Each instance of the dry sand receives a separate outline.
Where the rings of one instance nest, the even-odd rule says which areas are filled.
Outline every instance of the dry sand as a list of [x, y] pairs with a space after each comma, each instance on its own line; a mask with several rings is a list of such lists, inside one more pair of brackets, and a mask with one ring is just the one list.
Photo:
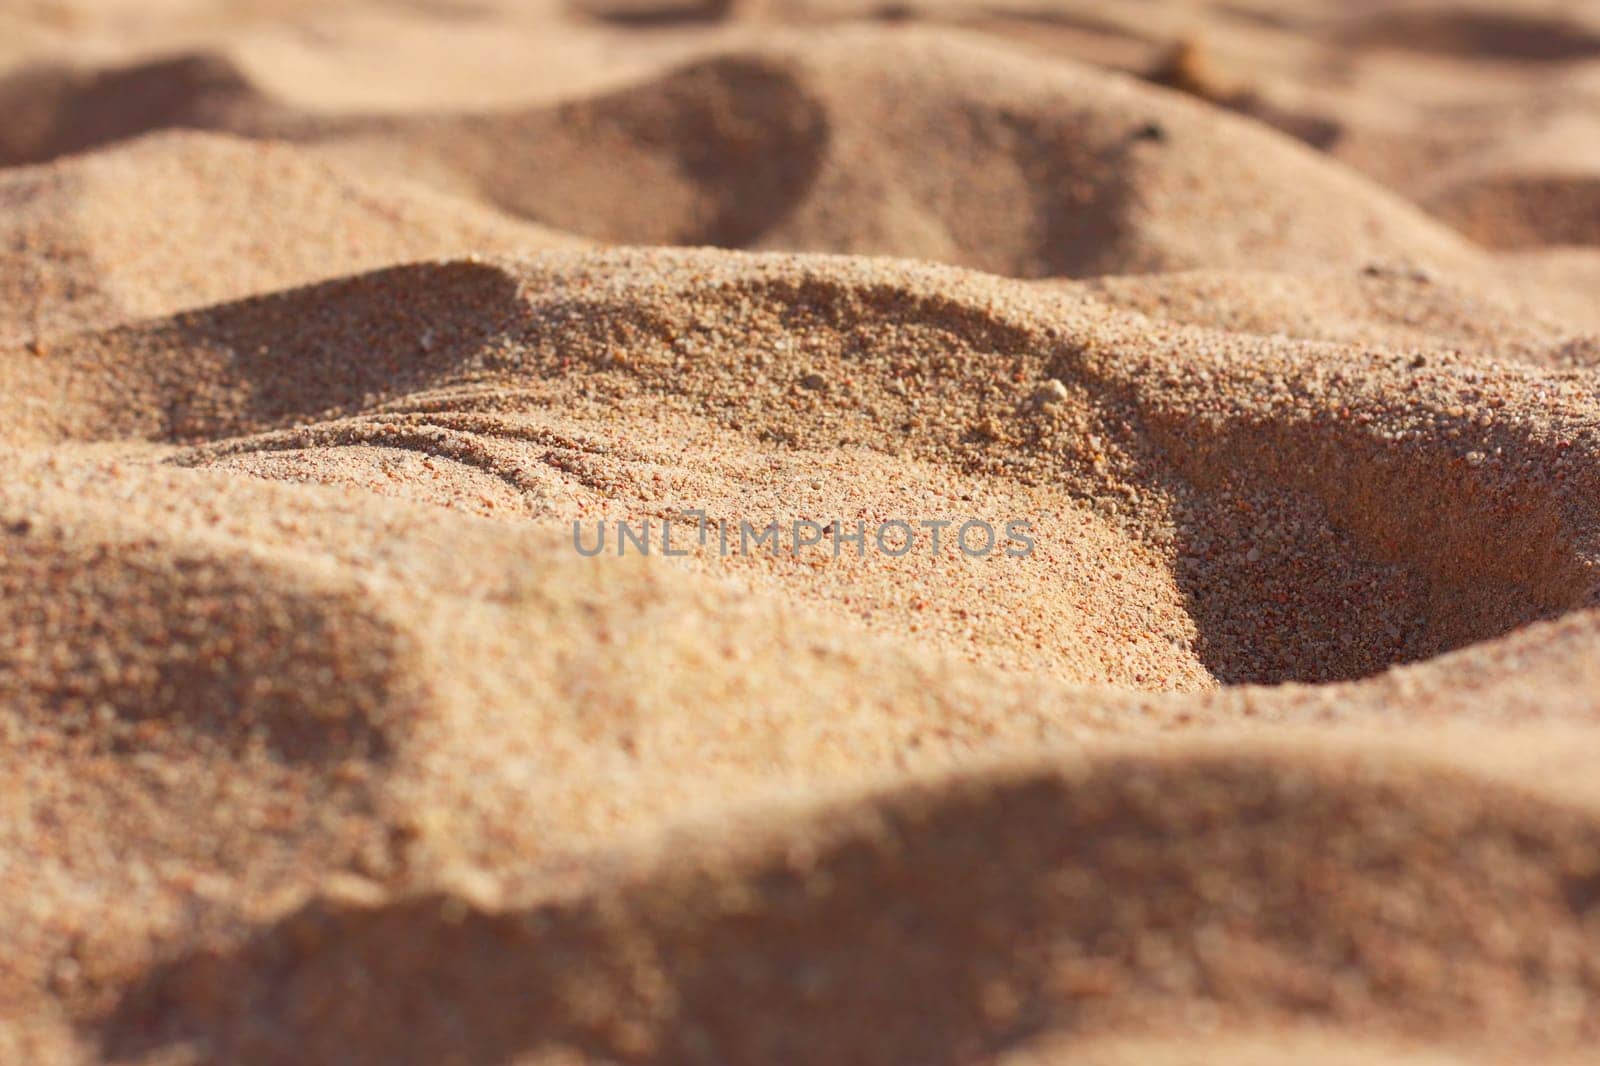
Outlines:
[[[33, 0], [0, 13], [0, 920], [0, 1062], [158, 1063], [1588, 1063], [1600, 1033], [1600, 153], [1600, 22], [1584, 5], [1526, 0], [1378, 3], [824, 2], [349, 3]], [[724, 531], [833, 520], [1030, 522], [1032, 554], [889, 553], [826, 540], [797, 554], [717, 552]], [[652, 556], [614, 554], [617, 522], [656, 530]], [[605, 521], [613, 550], [588, 559], [572, 543]]]

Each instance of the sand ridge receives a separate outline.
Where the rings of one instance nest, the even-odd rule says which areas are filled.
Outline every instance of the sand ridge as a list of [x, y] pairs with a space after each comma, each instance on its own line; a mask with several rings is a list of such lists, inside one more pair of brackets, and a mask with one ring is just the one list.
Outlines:
[[[1281, 137], [1115, 75], [1058, 62], [1036, 63], [961, 34], [855, 29], [806, 32], [709, 56], [633, 86], [532, 111], [417, 117], [308, 115], [265, 95], [213, 57], [198, 56], [101, 75], [145, 84], [164, 107], [132, 112], [117, 128], [87, 132], [71, 115], [101, 94], [125, 95], [118, 85], [80, 89], [40, 126], [72, 136], [18, 149], [17, 159], [47, 158], [151, 128], [186, 126], [308, 142], [337, 157], [416, 175], [550, 226], [620, 243], [707, 244], [915, 256], [1021, 275], [1093, 274], [1210, 265], [1278, 266], [1385, 256], [1450, 261], [1472, 254], [1452, 233]], [[1262, 185], [1243, 161], [1270, 152], [1283, 179]], [[1190, 225], [1197, 212], [1221, 224]]]
[[[1583, 129], [1600, 50], [1587, 12], [1532, 0], [1357, 8], [1333, 4], [747, 3], [166, 4], [135, 14], [108, 0], [0, 13], [0, 231], [0, 928], [0, 1060], [49, 1062], [898, 1063], [1218, 1062], [1584, 1063], [1600, 1029], [1600, 703], [1600, 314]], [[1027, 522], [1032, 553], [932, 551], [924, 522]], [[841, 525], [802, 551], [719, 551], [719, 536], [799, 521]], [[573, 539], [599, 528], [652, 527], [656, 550], [585, 556]], [[903, 518], [917, 535], [903, 556], [837, 536]]]

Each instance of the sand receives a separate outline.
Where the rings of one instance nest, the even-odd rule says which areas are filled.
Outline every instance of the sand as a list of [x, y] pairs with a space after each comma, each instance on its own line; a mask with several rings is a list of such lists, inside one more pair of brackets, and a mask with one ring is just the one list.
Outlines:
[[[0, 758], [0, 1062], [153, 1063], [1587, 1063], [1600, 1031], [1600, 250], [1596, 221], [1600, 24], [1582, 6], [1544, 2], [855, 4], [607, 0], [422, 4], [75, 0], [0, 12]], [[799, 550], [742, 550], [747, 530], [811, 528]], [[621, 523], [653, 530], [650, 554], [615, 550]], [[993, 551], [960, 551], [966, 522], [1000, 530]], [[870, 531], [900, 520], [915, 534], [903, 555]]]

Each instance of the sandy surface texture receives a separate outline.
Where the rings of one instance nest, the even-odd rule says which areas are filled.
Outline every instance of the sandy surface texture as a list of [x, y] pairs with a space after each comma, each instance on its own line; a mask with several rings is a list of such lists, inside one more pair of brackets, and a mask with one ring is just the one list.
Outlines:
[[0, 11], [0, 1063], [830, 1064], [1573, 1064], [1600, 1061], [1600, 210], [1600, 11], [1576, 0], [1015, 0], [541, 0], [19, 0]]

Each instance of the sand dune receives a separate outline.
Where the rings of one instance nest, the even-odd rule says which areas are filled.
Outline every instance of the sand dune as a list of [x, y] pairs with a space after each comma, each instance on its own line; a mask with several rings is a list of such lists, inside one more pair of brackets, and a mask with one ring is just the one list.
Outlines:
[[289, 146], [244, 141], [217, 134], [168, 131], [56, 164], [0, 171], [0, 203], [10, 208], [0, 220], [0, 276], [10, 297], [0, 313], [0, 331], [21, 335], [106, 325], [332, 277], [403, 260], [461, 252], [581, 246], [584, 242], [400, 180], [377, 179], [314, 159]]
[[[0, 925], [0, 1061], [82, 1063], [1587, 1063], [1600, 1028], [1600, 393], [1600, 276], [1586, 117], [1600, 55], [1590, 14], [1561, 3], [855, 3], [211, 3], [78, 0], [0, 14]], [[987, 525], [993, 550], [967, 551], [967, 525]], [[616, 538], [648, 523], [649, 556]]]
[[[1471, 258], [1472, 247], [1377, 187], [1369, 185], [1279, 135], [1106, 73], [1055, 63], [1031, 63], [981, 42], [947, 35], [856, 30], [720, 54], [610, 94], [521, 113], [422, 118], [313, 116], [272, 101], [208, 57], [196, 56], [99, 75], [60, 102], [45, 134], [19, 158], [46, 156], [150, 129], [180, 124], [309, 142], [342, 159], [413, 174], [555, 228], [622, 243], [676, 243], [915, 256], [1024, 276], [1165, 270], [1201, 266], [1297, 266], [1401, 257], [1449, 263]], [[76, 107], [93, 109], [105, 82], [139, 86], [117, 129], [86, 129], [72, 118]]]
[[51, 65], [17, 70], [0, 83], [0, 96], [11, 115], [4, 127], [4, 162], [11, 165], [43, 162], [159, 129], [200, 127], [247, 120], [245, 116], [271, 108], [239, 69], [221, 55], [193, 52], [103, 71]]
[[[425, 451], [500, 479], [534, 514], [576, 518], [667, 457], [613, 434], [619, 411], [638, 411], [711, 450], [699, 466], [724, 474], [720, 447], [774, 440], [802, 450], [817, 482], [837, 451], [853, 470], [863, 448], [1018, 485], [1006, 498], [1041, 519], [1068, 505], [1116, 552], [1118, 526], [1135, 532], [1134, 573], [1163, 566], [1203, 631], [1151, 629], [1155, 643], [1197, 641], [1214, 674], [1227, 680], [1329, 679], [1432, 653], [1587, 601], [1586, 378], [1352, 351], [1331, 374], [1315, 348], [1235, 334], [1153, 331], [1145, 319], [979, 276], [889, 262], [619, 253], [594, 257], [409, 267], [156, 323], [12, 352], [10, 424], [45, 439], [205, 441], [300, 424], [277, 435], [204, 447], [195, 455], [294, 474], [280, 455], [348, 445]], [[699, 481], [679, 442], [676, 492], [728, 493], [748, 507], [751, 489]], [[1302, 642], [1359, 623], [1360, 640], [1339, 651]], [[642, 484], [634, 520], [678, 504]], [[830, 493], [819, 483], [811, 505], [827, 516]], [[359, 338], [364, 358], [353, 363], [342, 354]], [[1448, 513], [1454, 533], [1430, 528]]]
[[[24, 854], [139, 855], [138, 873], [99, 873], [94, 893], [43, 928], [20, 911], [14, 923], [32, 949], [12, 979], [22, 999], [71, 943], [76, 974], [63, 995], [119, 1057], [181, 1043], [197, 1032], [217, 1058], [336, 1057], [337, 1046], [426, 1061], [457, 1045], [475, 1059], [557, 1047], [668, 1058], [700, 1043], [735, 1057], [780, 1055], [819, 1011], [866, 1061], [1006, 1047], [1016, 1030], [1118, 1031], [1140, 1014], [1191, 997], [1219, 1018], [1278, 1025], [1314, 1003], [1367, 1031], [1457, 1038], [1450, 1005], [1469, 995], [1480, 1024], [1535, 1015], [1553, 1048], [1583, 1031], [1560, 963], [1483, 962], [1466, 991], [1420, 945], [1444, 942], [1459, 967], [1458, 934], [1425, 926], [1370, 944], [1361, 916], [1282, 902], [1354, 976], [1323, 985], [1310, 941], [1255, 939], [1274, 924], [1256, 918], [1220, 958], [1132, 939], [1103, 959], [1096, 938], [1114, 934], [1066, 899], [1061, 916], [938, 895], [940, 862], [968, 863], [958, 841], [993, 838], [992, 825], [1048, 826], [1043, 842], [1084, 839], [1053, 816], [1010, 810], [1023, 796], [1117, 826], [1127, 817], [1060, 786], [989, 779], [921, 787], [927, 840], [881, 852], [889, 885], [847, 859], [849, 872], [819, 873], [858, 918], [788, 913], [769, 936], [758, 919], [771, 882], [756, 859], [684, 874], [676, 858], [635, 888], [590, 886], [597, 844], [712, 817], [726, 802], [782, 801], [938, 768], [1181, 724], [1369, 722], [1433, 707], [1446, 721], [1507, 722], [1504, 694], [1539, 681], [1537, 707], [1590, 723], [1597, 633], [1587, 613], [1536, 641], [1336, 689], [1213, 689], [1217, 681], [1355, 678], [1594, 601], [1588, 378], [1180, 329], [1074, 295], [911, 262], [614, 251], [409, 267], [12, 351], [5, 358], [12, 446], [26, 449], [7, 493], [6, 628], [22, 638], [6, 675], [14, 732], [49, 753], [24, 787], [71, 791], [73, 835], [16, 842]], [[1174, 827], [1153, 831], [1150, 860], [1189, 864], [1243, 847], [1228, 899], [1287, 892], [1259, 870], [1252, 848], [1301, 869], [1286, 840], [1327, 842], [1327, 830], [1217, 811], [1189, 794], [1192, 786], [1256, 810], [1249, 789], [1331, 774], [1326, 800], [1305, 799], [1360, 847], [1370, 819], [1431, 804], [1453, 820], [1385, 838], [1398, 854], [1397, 897], [1520, 891], [1527, 933], [1553, 936], [1537, 893], [1570, 907], [1542, 857], [1593, 835], [1585, 814], [1550, 844], [1556, 813], [1484, 830], [1486, 854], [1516, 839], [1526, 873], [1487, 856], [1482, 870], [1420, 838], [1471, 821], [1471, 803], [1510, 818], [1511, 801], [1469, 776], [1441, 791], [1426, 769], [1398, 758], [1404, 801], [1348, 770], [1314, 770], [1328, 741], [1299, 737], [1266, 764], [1175, 754], [1148, 789], [1172, 816], [1252, 840], [1215, 848]], [[779, 515], [798, 482], [813, 487], [806, 511], [929, 506], [937, 494], [970, 485], [975, 511], [1032, 506], [1045, 556], [1019, 575], [965, 565], [915, 569], [846, 556], [814, 567], [759, 560], [617, 558], [574, 568], [566, 526], [572, 519], [665, 517], [662, 506]], [[436, 977], [486, 1003], [557, 980], [549, 1016], [517, 1014], [513, 1026], [417, 1016], [402, 1031], [385, 992], [329, 1013], [312, 1005], [355, 968], [392, 990], [383, 974], [425, 957]], [[718, 1020], [708, 1005], [767, 967], [775, 987], [762, 1026]], [[503, 945], [523, 906], [559, 883], [571, 903], [532, 905], [560, 954]], [[703, 916], [704, 876], [755, 894], [736, 918]], [[872, 933], [883, 893], [908, 901], [905, 947]], [[117, 922], [82, 931], [62, 916], [138, 898]], [[1031, 914], [1046, 925], [985, 933], [984, 914]], [[282, 907], [345, 876], [336, 904]], [[1081, 948], [1034, 960], [1039, 928]], [[606, 959], [654, 957], [665, 976], [646, 979]], [[808, 992], [810, 967], [841, 967], [835, 991]], [[903, 990], [853, 1022], [865, 986]], [[48, 862], [27, 880], [34, 895], [59, 893]], [[195, 887], [213, 900], [199, 928], [187, 927]], [[444, 1003], [428, 986], [401, 985], [405, 1002]], [[594, 979], [537, 960], [582, 956]], [[999, 866], [1010, 886], [1058, 875]], [[678, 1004], [683, 1023], [648, 1007], [650, 995]], [[160, 809], [145, 829], [116, 811]], [[1111, 761], [1089, 780], [1127, 783]], [[1124, 875], [1074, 853], [1109, 884]]]
[[[1019, 1029], [1092, 1032], [1192, 1004], [1214, 1021], [1272, 1021], [1306, 1012], [1412, 1036], [1456, 1024], [1464, 1005], [1482, 1027], [1508, 1022], [1537, 1040], [1545, 1004], [1594, 994], [1575, 961], [1594, 949], [1576, 914], [1592, 893], [1593, 813], [1463, 784], [1449, 773], [1350, 760], [1193, 753], [970, 778], [861, 801], [808, 820], [752, 854], [671, 861], [665, 870], [570, 903], [485, 902], [458, 895], [314, 900], [244, 946], [238, 959], [179, 960], [113, 1024], [112, 1049], [124, 1053], [150, 1044], [118, 1030], [170, 1039], [223, 1032], [217, 1052], [260, 1060], [333, 1059], [351, 1038], [391, 1061], [433, 1061], [453, 1053], [493, 1061], [526, 1051], [549, 1061], [591, 1056], [765, 1060], [798, 1053], [827, 1060], [952, 1062], [1011, 1046]], [[446, 988], [510, 989], [538, 1007], [510, 1015], [481, 1006], [462, 1018]], [[1104, 883], [1161, 884], [1160, 894], [1120, 901], [1103, 892]], [[729, 991], [762, 1001], [755, 1018], [727, 1007]], [[370, 975], [366, 993], [350, 994], [352, 973]], [[1564, 870], [1541, 860], [1548, 853], [1573, 856]], [[1296, 839], [1320, 859], [1284, 849]], [[1498, 916], [1490, 934], [1475, 916]]]
[[[1475, 1041], [1503, 1024], [1554, 1048], [1583, 1035], [1588, 897], [1595, 853], [1590, 741], [1578, 736], [1364, 734], [1352, 699], [1340, 734], [1177, 741], [1065, 753], [1101, 734], [1137, 732], [1206, 712], [1190, 702], [1142, 707], [1114, 694], [976, 672], [655, 566], [574, 569], [549, 535], [492, 522], [432, 519], [414, 507], [179, 471], [61, 470], [25, 475], [50, 495], [21, 533], [12, 519], [34, 489], [8, 490], [7, 604], [22, 653], [81, 646], [87, 661], [10, 674], [13, 737], [35, 754], [21, 786], [70, 799], [71, 820], [47, 837], [11, 841], [22, 853], [70, 856], [67, 867], [30, 863], [24, 890], [52, 898], [93, 870], [95, 891], [55, 910], [47, 927], [22, 908], [7, 921], [22, 945], [11, 980], [47, 985], [99, 1025], [87, 1034], [120, 1058], [202, 1037], [211, 1059], [336, 1059], [343, 1045], [406, 1061], [433, 1061], [452, 1048], [478, 1060], [555, 1047], [672, 1058], [703, 1045], [726, 1057], [778, 1055], [823, 1016], [843, 1058], [938, 1058], [1013, 1044], [1021, 1031], [1111, 1032], [1192, 1001], [1215, 1023], [1279, 1024], [1302, 1013], [1408, 1039], [1459, 1040], [1461, 1003], [1471, 1003]], [[793, 806], [855, 782], [1030, 750], [1057, 745], [1057, 766], [974, 773], [797, 818], [767, 810], [739, 816], [771, 841], [730, 850], [710, 827], [646, 850], [640, 874], [589, 859], [598, 841], [712, 816], [729, 797]], [[1461, 667], [1411, 686], [1406, 705], [1452, 710]], [[763, 986], [761, 1023], [713, 1005]], [[1494, 782], [1519, 762], [1541, 768], [1538, 790]], [[92, 649], [117, 645], [120, 680], [108, 690]], [[138, 622], [113, 634], [62, 631], [104, 616]], [[1168, 886], [1114, 907], [1103, 885]], [[484, 1006], [464, 1030], [452, 987]], [[1594, 628], [1568, 661], [1593, 671]], [[71, 953], [68, 976], [26, 970]], [[1261, 690], [1262, 703], [1293, 705], [1296, 690]], [[492, 1009], [511, 1001], [543, 1004], [545, 1014]], [[983, 879], [951, 878], [983, 855]], [[1394, 698], [1372, 700], [1379, 722], [1393, 714]], [[749, 668], [790, 661], [792, 675]]]

